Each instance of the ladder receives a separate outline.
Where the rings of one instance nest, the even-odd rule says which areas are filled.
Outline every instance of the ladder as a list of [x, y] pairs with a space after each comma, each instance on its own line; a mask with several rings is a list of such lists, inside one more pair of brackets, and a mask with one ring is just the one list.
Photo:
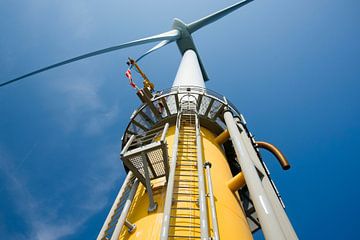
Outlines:
[[177, 145], [173, 153], [171, 174], [168, 190], [166, 201], [171, 201], [171, 204], [165, 204], [163, 225], [161, 239], [209, 239], [209, 235], [206, 200], [204, 174], [201, 145], [199, 124], [196, 109], [196, 104], [189, 101], [181, 103], [181, 111], [178, 116], [177, 127], [177, 132], [175, 138]]
[[196, 137], [195, 118], [195, 114], [189, 113], [185, 113], [181, 115], [180, 123], [181, 121], [178, 146], [177, 163], [176, 165], [174, 182], [173, 203], [171, 209], [169, 232], [169, 238], [201, 239], [200, 223], [200, 217], [198, 197], [199, 195], [198, 187], [197, 160]]

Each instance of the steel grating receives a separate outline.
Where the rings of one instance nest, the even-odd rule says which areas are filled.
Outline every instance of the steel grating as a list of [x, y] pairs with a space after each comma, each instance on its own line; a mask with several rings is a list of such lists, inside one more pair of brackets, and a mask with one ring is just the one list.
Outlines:
[[167, 146], [166, 142], [162, 141], [157, 141], [137, 148], [126, 151], [121, 157], [126, 167], [130, 169], [143, 185], [146, 186], [146, 175], [144, 167], [144, 163], [146, 162], [148, 166], [149, 180], [159, 178], [165, 176], [168, 171], [168, 161]]

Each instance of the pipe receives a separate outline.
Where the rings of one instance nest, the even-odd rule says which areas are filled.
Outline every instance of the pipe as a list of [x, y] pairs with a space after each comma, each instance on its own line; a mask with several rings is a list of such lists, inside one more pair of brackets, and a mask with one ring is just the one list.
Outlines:
[[229, 189], [233, 192], [235, 192], [245, 186], [246, 182], [245, 181], [244, 174], [241, 172], [239, 173], [227, 182], [227, 185]]
[[165, 199], [163, 217], [161, 234], [160, 239], [163, 240], [168, 240], [169, 231], [170, 219], [170, 215], [172, 202], [174, 183], [177, 158], [178, 145], [179, 141], [179, 135], [180, 127], [181, 115], [179, 114], [178, 113], [173, 144], [171, 163], [169, 177], [167, 184], [166, 196]]
[[125, 192], [126, 188], [130, 181], [133, 176], [133, 172], [129, 171], [119, 192], [109, 213], [98, 236], [97, 239], [97, 240], [101, 240], [102, 239], [105, 237], [105, 232], [108, 228], [108, 226], [112, 220], [113, 215], [114, 215], [120, 201]]
[[165, 138], [168, 131], [169, 125], [169, 123], [166, 123], [162, 133], [160, 141], [163, 142], [165, 141]]
[[290, 165], [288, 161], [281, 151], [278, 148], [271, 144], [267, 142], [261, 141], [257, 141], [256, 143], [257, 147], [265, 149], [271, 152], [278, 160], [281, 166], [284, 170], [286, 170], [290, 169]]
[[123, 156], [130, 146], [135, 139], [136, 137], [135, 135], [131, 135], [130, 139], [128, 141], [122, 150], [120, 155]]
[[116, 240], [118, 239], [122, 228], [126, 220], [127, 215], [132, 203], [134, 197], [139, 184], [139, 183], [138, 179], [135, 179], [130, 191], [127, 199], [124, 206], [122, 211], [115, 228], [111, 238], [111, 240]]
[[215, 139], [216, 142], [220, 145], [227, 141], [230, 137], [230, 135], [227, 129], [226, 128], [223, 132], [218, 135]]
[[203, 167], [202, 143], [201, 139], [200, 126], [199, 119], [197, 115], [195, 115], [196, 138], [197, 156], [198, 179], [199, 198], [200, 218], [200, 220], [201, 240], [209, 239], [208, 217], [207, 212], [207, 205], [205, 189], [205, 183]]
[[210, 169], [211, 168], [211, 164], [210, 162], [206, 162], [204, 165], [204, 166], [206, 170], [207, 184], [209, 193], [208, 194], [210, 202], [210, 206], [211, 212], [212, 221], [214, 236], [213, 240], [220, 240], [219, 232], [218, 227], [217, 218], [216, 209], [213, 191], [212, 181]]
[[245, 178], [246, 183], [260, 222], [264, 235], [267, 240], [285, 240], [284, 232], [283, 233], [276, 215], [265, 190], [262, 183], [252, 159], [246, 147], [245, 138], [240, 134], [243, 133], [244, 135], [244, 130], [240, 125], [240, 131], [232, 114], [229, 110], [226, 110], [224, 114], [224, 119], [232, 140], [233, 145], [240, 165]]

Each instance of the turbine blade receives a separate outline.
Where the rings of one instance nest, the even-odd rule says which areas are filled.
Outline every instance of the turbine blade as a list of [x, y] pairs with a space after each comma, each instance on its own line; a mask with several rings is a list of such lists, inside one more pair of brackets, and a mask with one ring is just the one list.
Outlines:
[[174, 41], [175, 40], [164, 40], [162, 41], [152, 48], [139, 57], [139, 58], [135, 61], [138, 62], [144, 57], [154, 51], [157, 50], [162, 47]]
[[165, 40], [174, 41], [180, 37], [180, 32], [177, 30], [172, 30], [167, 32], [160, 34], [132, 41], [119, 45], [114, 46], [88, 53], [63, 61], [54, 64], [34, 71], [2, 83], [0, 83], [0, 87], [13, 83], [20, 80], [42, 72], [55, 68], [74, 62], [84, 59], [103, 54], [129, 47], [148, 43], [153, 42]]
[[244, 0], [237, 3], [219, 11], [209, 15], [205, 17], [191, 23], [187, 25], [187, 28], [190, 33], [192, 33], [205, 26], [216, 21], [232, 12], [245, 5], [253, 1], [254, 0]]

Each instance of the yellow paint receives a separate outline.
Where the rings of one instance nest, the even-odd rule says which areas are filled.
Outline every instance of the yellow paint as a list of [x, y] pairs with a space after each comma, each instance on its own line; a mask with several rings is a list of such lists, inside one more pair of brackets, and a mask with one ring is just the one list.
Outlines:
[[245, 180], [244, 176], [242, 172], [241, 172], [227, 182], [227, 185], [232, 192], [235, 192], [240, 189], [245, 185]]
[[[226, 240], [239, 239], [246, 240], [253, 239], [247, 223], [246, 218], [239, 203], [238, 196], [231, 191], [227, 186], [227, 182], [233, 178], [222, 149], [216, 141], [214, 135], [207, 129], [201, 127], [201, 133], [203, 145], [203, 162], [208, 161], [212, 163], [211, 173], [212, 177], [219, 230], [221, 239]], [[140, 184], [136, 194], [128, 216], [129, 221], [136, 224], [136, 230], [132, 233], [128, 233], [126, 227], [123, 227], [119, 239], [159, 239], [161, 230], [164, 204], [166, 192], [165, 178], [161, 178], [152, 181], [154, 193], [154, 198], [158, 205], [157, 211], [149, 214], [147, 210], [149, 205], [148, 197], [145, 191], [145, 187]], [[184, 152], [178, 153], [178, 161], [185, 159], [189, 160], [193, 159], [196, 160], [196, 156], [192, 155], [189, 151], [185, 151], [187, 147], [196, 147], [195, 142], [191, 143], [195, 138], [195, 133], [194, 136], [188, 136], [186, 144], [180, 142], [179, 148], [184, 148]], [[171, 157], [175, 128], [174, 126], [169, 128], [167, 139], [169, 154]], [[199, 229], [192, 230], [185, 229], [177, 229], [181, 232], [175, 233], [178, 235], [188, 234], [191, 230], [191, 236], [199, 236]], [[178, 225], [193, 225], [197, 224], [196, 219], [192, 219], [190, 223], [188, 219], [178, 220]], [[193, 207], [197, 203], [180, 203], [179, 207]], [[211, 221], [210, 208], [208, 214], [210, 226], [210, 236], [213, 236]], [[193, 177], [176, 177], [175, 180], [189, 180], [194, 179]], [[186, 212], [182, 213], [188, 215], [198, 216], [198, 212]], [[197, 183], [188, 182], [187, 186], [197, 186]], [[174, 234], [170, 230], [169, 235]]]

